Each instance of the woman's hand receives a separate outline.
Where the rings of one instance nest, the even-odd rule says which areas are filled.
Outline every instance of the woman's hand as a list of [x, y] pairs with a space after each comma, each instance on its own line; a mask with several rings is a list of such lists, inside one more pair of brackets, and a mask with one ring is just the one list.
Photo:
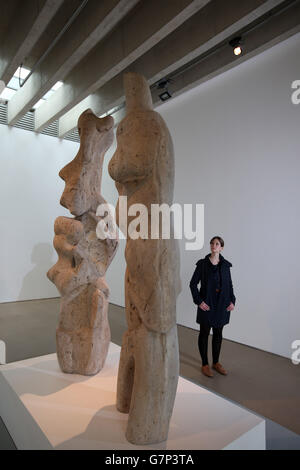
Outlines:
[[228, 306], [226, 310], [229, 311], [235, 310], [234, 309], [235, 307], [233, 303], [231, 302], [229, 306]]
[[199, 305], [200, 309], [207, 311], [211, 309], [210, 308], [203, 300], [202, 303]]

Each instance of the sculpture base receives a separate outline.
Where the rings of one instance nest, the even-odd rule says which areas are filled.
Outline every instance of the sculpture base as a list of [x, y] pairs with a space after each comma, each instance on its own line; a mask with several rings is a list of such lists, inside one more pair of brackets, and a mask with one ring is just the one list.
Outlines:
[[161, 449], [185, 450], [200, 449], [253, 449], [265, 450], [265, 420], [237, 405], [181, 377], [179, 379], [177, 393], [167, 441], [157, 444], [142, 446], [130, 444], [125, 437], [128, 415], [118, 412], [116, 408], [116, 395], [117, 375], [120, 352], [120, 347], [111, 342], [104, 367], [97, 375], [90, 377], [73, 374], [65, 374], [61, 372], [55, 354], [38, 357], [0, 366], [0, 414], [18, 449], [64, 449], [93, 450], [104, 449], [108, 450]]
[[110, 332], [109, 328], [83, 328], [73, 331], [67, 331], [57, 327], [56, 334], [57, 357], [60, 367], [63, 372], [72, 374], [91, 375], [95, 375], [102, 369], [106, 359], [110, 341]]

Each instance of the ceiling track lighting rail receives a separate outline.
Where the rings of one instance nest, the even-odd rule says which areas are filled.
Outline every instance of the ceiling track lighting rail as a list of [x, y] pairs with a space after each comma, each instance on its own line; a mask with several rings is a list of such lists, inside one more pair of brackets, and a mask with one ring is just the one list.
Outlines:
[[165, 101], [171, 98], [172, 96], [168, 89], [168, 83], [172, 82], [171, 81], [171, 79], [168, 79], [164, 78], [159, 81], [157, 85], [157, 89], [162, 92], [158, 95], [161, 101]]
[[[159, 79], [150, 86], [151, 91], [163, 89], [163, 84], [166, 85], [171, 82], [176, 78], [183, 74], [188, 70], [194, 67], [206, 59], [222, 49], [226, 49], [229, 45], [232, 47], [231, 43], [233, 40], [240, 39], [240, 44], [244, 44], [246, 35], [268, 21], [269, 19], [274, 17], [289, 9], [293, 5], [300, 2], [300, 0], [286, 0], [284, 3], [276, 7], [251, 24], [250, 27], [246, 27], [243, 29], [232, 38], [227, 38], [211, 49], [200, 56], [197, 57], [172, 73], [167, 77]], [[116, 113], [125, 107], [125, 102], [119, 105], [119, 106], [104, 113], [101, 117]], [[167, 89], [167, 93], [171, 96], [166, 95], [162, 97], [158, 95], [163, 102], [172, 97], [171, 93]]]
[[[245, 42], [245, 36], [250, 32], [251, 32], [265, 23], [270, 19], [282, 13], [290, 8], [294, 4], [300, 3], [300, 0], [287, 0], [275, 8], [256, 20], [249, 26], [244, 28], [239, 32], [236, 33], [234, 37], [228, 38], [224, 40], [217, 45], [201, 55], [197, 57], [191, 61], [169, 75], [168, 78], [164, 78], [163, 80], [167, 80], [171, 81], [183, 74], [188, 70], [192, 68], [197, 65], [208, 57], [218, 52], [223, 48], [227, 48], [230, 43], [238, 38], [240, 39], [240, 48]], [[159, 83], [162, 79], [160, 79], [151, 85], [150, 89], [157, 89]]]

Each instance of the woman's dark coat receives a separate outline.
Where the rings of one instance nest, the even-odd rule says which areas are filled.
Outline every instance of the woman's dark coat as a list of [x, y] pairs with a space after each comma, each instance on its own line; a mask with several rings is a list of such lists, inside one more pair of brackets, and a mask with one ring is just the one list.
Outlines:
[[[196, 323], [204, 323], [214, 327], [221, 327], [228, 323], [230, 319], [230, 311], [225, 310], [231, 303], [235, 304], [236, 299], [234, 294], [230, 270], [233, 265], [220, 254], [219, 254], [221, 290], [219, 294], [216, 294], [212, 271], [212, 264], [209, 258], [212, 254], [208, 254], [204, 259], [199, 260], [196, 264], [196, 268], [190, 282], [190, 287], [194, 303], [198, 306]], [[201, 310], [199, 306], [203, 300], [211, 309], [208, 311]], [[201, 286], [200, 291], [197, 287], [200, 282]]]

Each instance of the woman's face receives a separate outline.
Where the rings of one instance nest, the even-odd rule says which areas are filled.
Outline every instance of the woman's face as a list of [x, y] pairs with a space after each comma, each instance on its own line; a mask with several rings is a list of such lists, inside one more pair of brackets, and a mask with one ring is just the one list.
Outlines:
[[222, 247], [219, 240], [218, 239], [214, 239], [210, 244], [211, 252], [213, 254], [217, 254], [221, 252], [223, 248]]

